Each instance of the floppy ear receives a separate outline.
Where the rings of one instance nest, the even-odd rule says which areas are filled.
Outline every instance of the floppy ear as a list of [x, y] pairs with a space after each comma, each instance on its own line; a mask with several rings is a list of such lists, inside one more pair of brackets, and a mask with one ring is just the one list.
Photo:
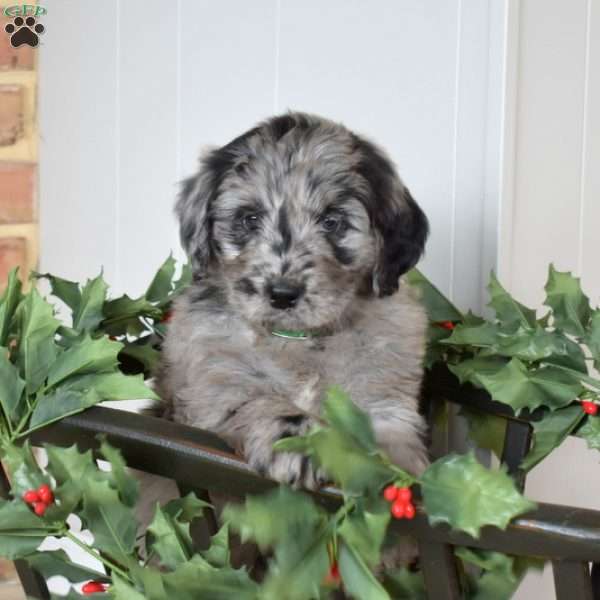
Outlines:
[[398, 290], [400, 276], [412, 268], [418, 261], [423, 253], [429, 229], [427, 218], [398, 176], [390, 160], [386, 157], [372, 144], [359, 138], [358, 145], [361, 157], [357, 171], [370, 183], [371, 196], [366, 205], [372, 224], [379, 238], [379, 254], [373, 275], [373, 289], [381, 297], [392, 294]]

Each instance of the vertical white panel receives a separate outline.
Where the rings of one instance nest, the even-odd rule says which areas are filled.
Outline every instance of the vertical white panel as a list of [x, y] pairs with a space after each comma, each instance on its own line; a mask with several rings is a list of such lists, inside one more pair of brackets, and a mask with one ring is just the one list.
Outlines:
[[259, 120], [271, 116], [273, 109], [273, 93], [275, 82], [275, 56], [277, 9], [277, 0], [266, 0], [262, 2], [249, 2], [245, 0], [225, 0], [217, 2], [206, 0], [182, 0], [181, 45], [181, 145], [182, 167], [184, 175], [191, 174], [195, 168], [199, 152], [204, 145], [224, 144], [251, 127]]
[[387, 2], [379, 1], [366, 3], [358, 0], [305, 1], [282, 0], [279, 94], [279, 107], [314, 112], [343, 122], [351, 128], [367, 135], [385, 147], [397, 163], [401, 175], [430, 218], [431, 236], [423, 268], [445, 292], [449, 291], [453, 175], [458, 6], [457, 1]]
[[525, 301], [534, 304], [541, 303], [548, 263], [553, 260], [559, 269], [577, 269], [578, 258], [579, 214], [581, 175], [582, 119], [585, 61], [586, 17], [586, 0], [529, 0], [521, 4], [520, 27], [519, 93], [518, 100], [512, 257], [513, 292]]
[[455, 135], [455, 158], [453, 195], [454, 215], [454, 235], [452, 240], [451, 297], [460, 308], [471, 308], [479, 313], [481, 309], [482, 262], [484, 239], [482, 234], [483, 214], [488, 88], [487, 84], [489, 35], [488, 19], [489, 3], [478, 0], [461, 0], [460, 7], [459, 45], [457, 49]]
[[600, 303], [600, 271], [598, 264], [600, 253], [600, 171], [598, 167], [600, 163], [600, 6], [598, 2], [589, 0], [588, 58], [587, 63], [587, 81], [585, 106], [586, 116], [585, 120], [586, 132], [583, 150], [582, 187], [582, 210], [580, 214], [581, 221], [580, 268], [584, 287], [591, 297], [594, 304]]
[[117, 2], [113, 0], [104, 2], [101, 11], [93, 0], [50, 0], [44, 4], [49, 10], [43, 21], [46, 29], [40, 49], [40, 263], [42, 272], [47, 270], [78, 280], [97, 274], [102, 265], [108, 280], [114, 280], [116, 268], [115, 235], [115, 202], [116, 180], [114, 155], [116, 143], [116, 48]]
[[[177, 185], [177, 129], [178, 19], [177, 2], [172, 2], [170, 10], [165, 10], [165, 3], [159, 0], [129, 0], [120, 3], [118, 81], [119, 114], [118, 159], [118, 210], [115, 227], [118, 255], [118, 272], [115, 287], [118, 291], [136, 295], [144, 291], [156, 269], [169, 253], [176, 237], [176, 226], [172, 211]], [[160, 18], [141, 18], [142, 15], [160, 15]]]

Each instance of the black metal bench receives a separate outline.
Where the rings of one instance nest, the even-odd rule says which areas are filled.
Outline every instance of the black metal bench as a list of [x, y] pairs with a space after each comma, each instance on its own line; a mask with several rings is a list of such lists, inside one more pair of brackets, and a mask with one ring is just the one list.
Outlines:
[[[552, 562], [557, 600], [585, 600], [600, 599], [600, 583], [596, 569], [590, 569], [590, 563], [600, 563], [600, 511], [540, 503], [537, 509], [513, 521], [504, 531], [491, 527], [484, 528], [479, 540], [462, 533], [454, 532], [445, 526], [431, 527], [423, 514], [410, 521], [394, 521], [392, 527], [400, 536], [410, 533], [418, 539], [420, 560], [428, 596], [434, 600], [454, 600], [462, 597], [453, 551], [454, 546], [467, 546], [498, 551], [516, 555], [542, 557]], [[184, 489], [219, 491], [240, 496], [267, 491], [277, 484], [260, 476], [234, 455], [221, 439], [208, 432], [150, 417], [119, 411], [117, 419], [113, 409], [96, 407], [78, 415], [67, 418], [36, 433], [32, 439], [33, 444], [45, 442], [65, 446], [77, 443], [80, 449], [97, 448], [97, 434], [105, 434], [109, 442], [121, 450], [128, 465], [136, 469], [173, 479]], [[524, 478], [518, 467], [530, 445], [531, 427], [527, 419], [536, 419], [535, 413], [526, 418], [515, 418], [507, 406], [493, 401], [486, 393], [469, 386], [460, 386], [455, 378], [442, 366], [429, 373], [424, 386], [424, 398], [429, 407], [442, 400], [473, 407], [508, 419], [503, 457], [503, 461], [522, 488]], [[17, 561], [17, 569], [26, 593], [41, 600], [49, 597], [45, 582], [22, 561]], [[326, 489], [314, 495], [324, 507], [334, 509], [340, 500], [335, 489]], [[4, 476], [0, 481], [0, 494], [8, 494], [7, 480]]]

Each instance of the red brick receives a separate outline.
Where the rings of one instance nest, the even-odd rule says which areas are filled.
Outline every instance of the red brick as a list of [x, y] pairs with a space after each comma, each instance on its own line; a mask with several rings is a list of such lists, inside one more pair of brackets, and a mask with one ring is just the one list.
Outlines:
[[35, 220], [35, 188], [36, 166], [30, 163], [20, 163], [0, 162], [0, 224], [30, 222]]
[[18, 85], [0, 85], [0, 146], [7, 146], [12, 145], [23, 135], [24, 109], [24, 91], [22, 86]]
[[26, 278], [28, 274], [26, 272], [27, 260], [26, 250], [27, 246], [25, 238], [15, 237], [8, 237], [6, 238], [0, 238], [0, 290], [5, 289], [8, 274], [13, 267], [19, 266], [19, 271], [22, 280]]
[[16, 48], [12, 47], [10, 43], [10, 36], [5, 31], [5, 25], [13, 19], [2, 15], [0, 17], [0, 70], [8, 70], [12, 69], [27, 70], [33, 69], [34, 65], [34, 49], [26, 44]]

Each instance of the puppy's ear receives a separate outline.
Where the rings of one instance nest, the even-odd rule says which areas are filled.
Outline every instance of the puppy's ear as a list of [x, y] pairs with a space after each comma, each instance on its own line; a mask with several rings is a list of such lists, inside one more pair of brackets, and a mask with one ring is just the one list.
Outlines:
[[373, 289], [380, 296], [390, 295], [398, 290], [400, 276], [412, 268], [418, 261], [423, 253], [429, 229], [427, 218], [398, 176], [392, 162], [371, 143], [357, 138], [357, 142], [360, 155], [358, 171], [369, 183], [371, 190], [371, 196], [367, 202], [367, 209], [370, 214], [372, 224], [379, 239], [379, 254], [373, 275]]

